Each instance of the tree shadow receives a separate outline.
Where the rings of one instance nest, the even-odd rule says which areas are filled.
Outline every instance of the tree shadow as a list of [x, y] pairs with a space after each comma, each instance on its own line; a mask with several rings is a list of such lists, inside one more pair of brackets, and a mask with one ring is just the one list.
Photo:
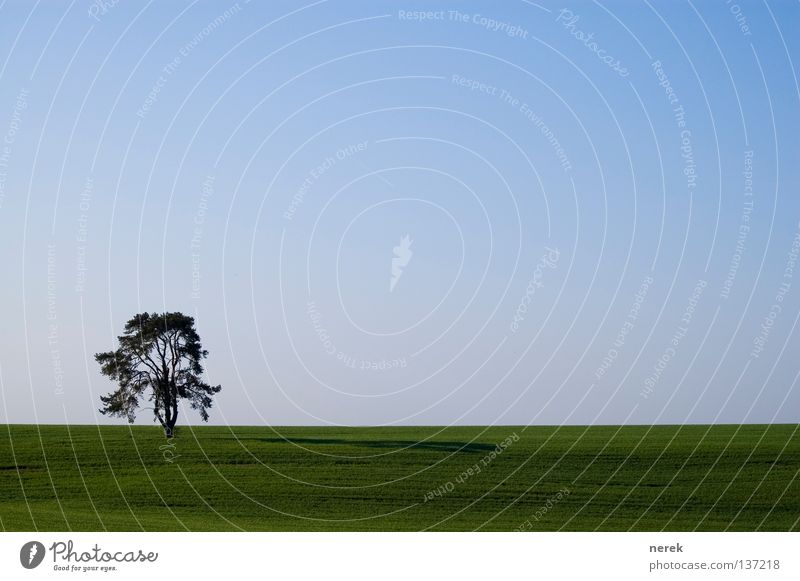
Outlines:
[[288, 437], [284, 438], [237, 438], [241, 441], [256, 441], [266, 443], [276, 443], [304, 445], [324, 445], [361, 446], [371, 448], [412, 449], [431, 450], [445, 452], [454, 452], [477, 453], [486, 452], [496, 449], [494, 444], [447, 441], [421, 441], [423, 442], [396, 440], [353, 440], [349, 439]]

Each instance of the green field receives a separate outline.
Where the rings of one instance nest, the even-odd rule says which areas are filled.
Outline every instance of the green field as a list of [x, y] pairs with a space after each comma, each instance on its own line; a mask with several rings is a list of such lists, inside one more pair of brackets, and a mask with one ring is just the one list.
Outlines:
[[[5, 530], [379, 530], [734, 530], [800, 530], [800, 431], [797, 425], [573, 427], [338, 428], [182, 427], [169, 447], [159, 429], [153, 427], [0, 425], [0, 527]], [[511, 442], [498, 453], [497, 443]]]

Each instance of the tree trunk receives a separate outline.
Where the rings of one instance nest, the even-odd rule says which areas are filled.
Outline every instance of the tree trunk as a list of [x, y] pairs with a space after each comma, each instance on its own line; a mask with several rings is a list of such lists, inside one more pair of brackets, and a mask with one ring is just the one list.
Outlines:
[[176, 422], [177, 424], [178, 412], [177, 405], [174, 405], [172, 409], [172, 413], [167, 415], [166, 421], [164, 425], [165, 435], [167, 439], [171, 439], [174, 435]]

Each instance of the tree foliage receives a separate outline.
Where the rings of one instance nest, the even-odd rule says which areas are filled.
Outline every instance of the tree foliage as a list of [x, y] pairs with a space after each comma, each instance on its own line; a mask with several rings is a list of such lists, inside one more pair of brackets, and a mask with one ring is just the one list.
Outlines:
[[209, 353], [201, 347], [200, 338], [195, 329], [193, 318], [178, 312], [168, 313], [138, 313], [126, 323], [123, 335], [118, 337], [119, 348], [114, 351], [95, 354], [95, 359], [100, 364], [102, 373], [118, 383], [118, 389], [101, 398], [103, 406], [99, 411], [110, 416], [123, 417], [132, 423], [142, 401], [151, 402], [155, 418], [161, 423], [167, 437], [172, 437], [178, 416], [178, 404], [181, 399], [187, 400], [191, 408], [197, 410], [204, 421], [209, 419], [208, 409], [212, 407], [212, 397], [221, 390], [221, 385], [211, 386], [201, 380], [203, 369], [201, 362]]

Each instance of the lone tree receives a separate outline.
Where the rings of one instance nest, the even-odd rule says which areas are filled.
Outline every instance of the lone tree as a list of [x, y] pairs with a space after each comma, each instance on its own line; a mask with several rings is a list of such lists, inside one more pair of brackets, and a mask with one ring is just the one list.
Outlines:
[[142, 313], [136, 315], [126, 323], [123, 335], [118, 337], [120, 347], [114, 351], [96, 354], [95, 359], [100, 364], [102, 373], [118, 383], [119, 388], [106, 396], [101, 396], [103, 407], [98, 411], [107, 415], [126, 418], [132, 424], [141, 400], [150, 401], [156, 418], [162, 426], [168, 439], [172, 437], [178, 416], [178, 403], [181, 398], [188, 400], [192, 409], [198, 410], [202, 419], [208, 421], [208, 410], [212, 405], [212, 396], [221, 390], [221, 385], [211, 386], [201, 381], [202, 368], [201, 361], [209, 353], [202, 349], [199, 336], [194, 327], [194, 319], [179, 312], [169, 313]]

